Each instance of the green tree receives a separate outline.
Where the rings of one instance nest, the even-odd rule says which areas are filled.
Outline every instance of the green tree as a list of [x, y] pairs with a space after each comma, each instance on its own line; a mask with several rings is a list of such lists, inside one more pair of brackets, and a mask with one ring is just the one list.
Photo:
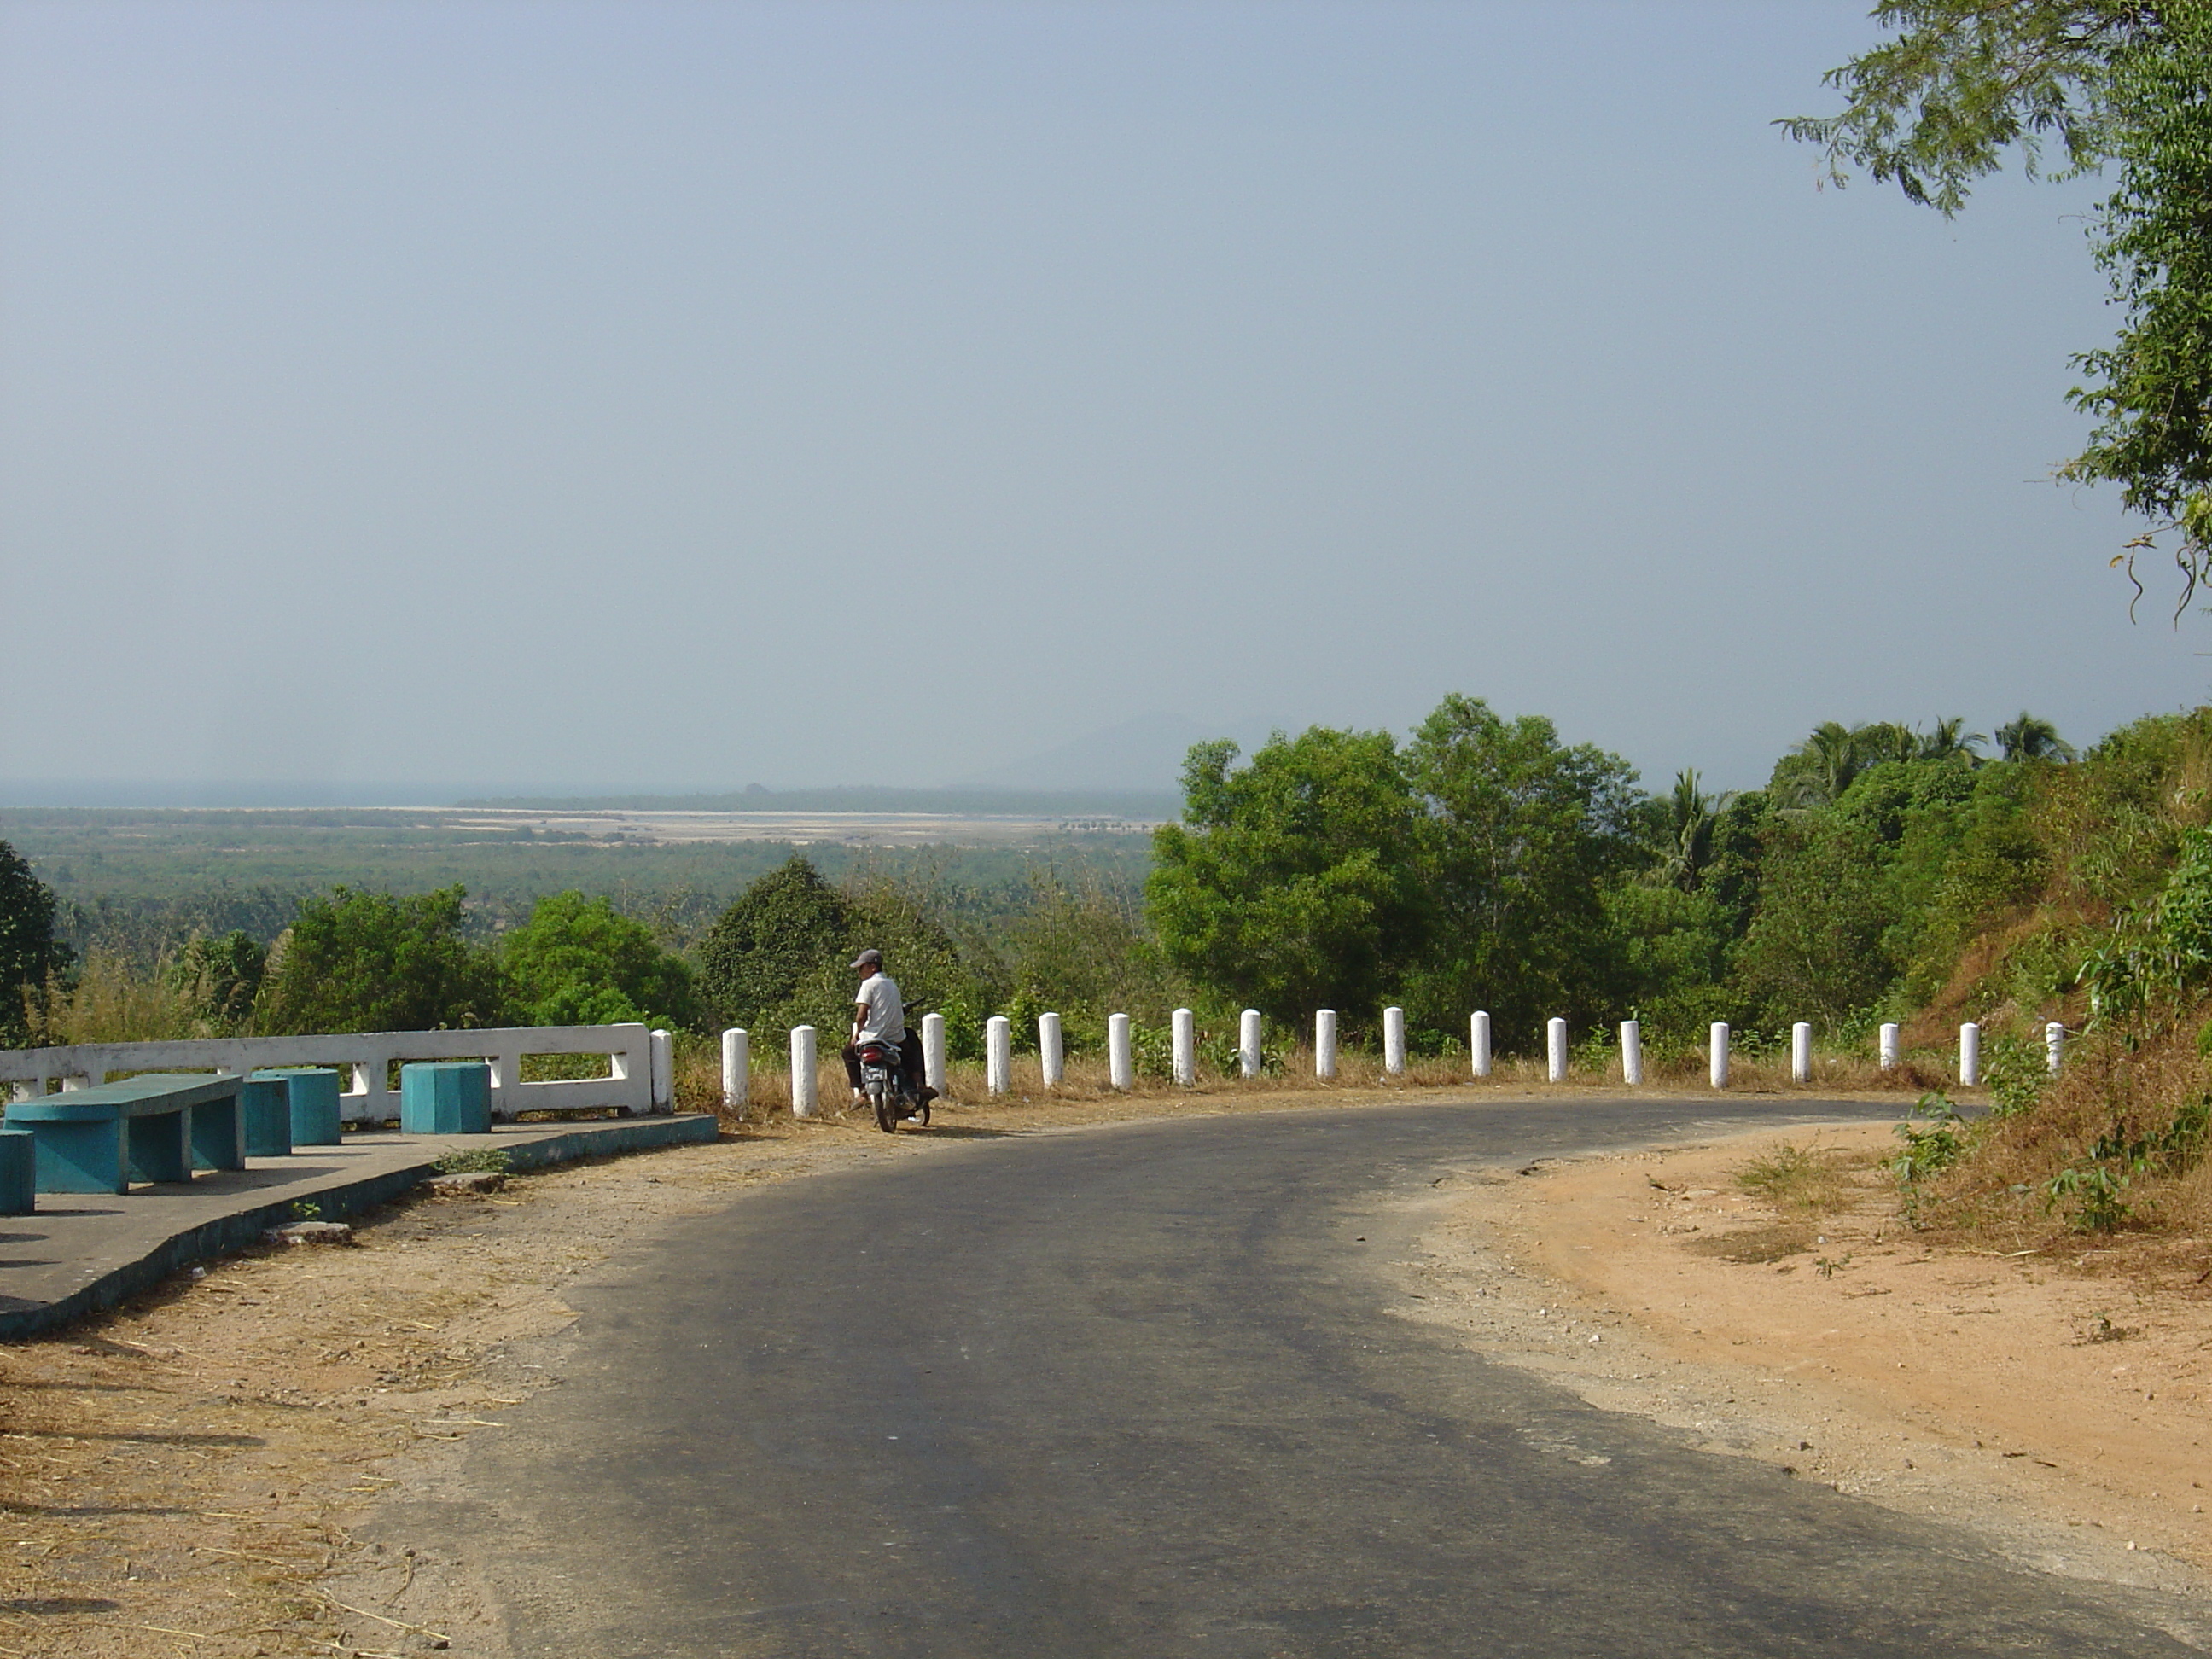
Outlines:
[[538, 899], [526, 924], [507, 934], [500, 948], [519, 1020], [534, 1025], [594, 1024], [635, 1021], [676, 1029], [694, 1029], [699, 1023], [690, 969], [683, 960], [663, 950], [645, 922], [617, 913], [607, 899], [568, 890]]
[[770, 1012], [787, 1007], [802, 982], [843, 950], [850, 928], [849, 906], [805, 858], [795, 855], [782, 866], [753, 881], [715, 922], [698, 947], [698, 986], [713, 1018], [720, 1024], [771, 1030]]
[[5, 842], [0, 842], [0, 1045], [24, 1047], [42, 1034], [48, 988], [69, 972], [74, 957], [68, 945], [55, 937], [56, 900], [52, 890], [37, 878], [29, 864]]
[[1885, 888], [1876, 835], [1865, 821], [1826, 813], [1774, 820], [1765, 853], [1759, 909], [1735, 959], [1741, 988], [1775, 1020], [1812, 1018], [1834, 1028], [1875, 1005], [1887, 992], [1894, 970], [1882, 947], [1884, 933], [1893, 920]]
[[1407, 988], [1409, 1016], [1437, 1031], [1462, 1030], [1469, 1009], [1487, 1008], [1503, 1044], [1531, 1044], [1545, 1018], [1561, 1014], [1580, 1024], [1605, 1016], [1620, 993], [1623, 969], [1604, 891], [1645, 860], [1640, 796], [1629, 763], [1591, 745], [1563, 745], [1551, 720], [1532, 715], [1507, 721], [1479, 700], [1454, 694], [1425, 719], [1406, 752], [1407, 771], [1426, 810], [1419, 830], [1428, 915], [1425, 943]]
[[1702, 790], [1698, 774], [1692, 769], [1678, 773], [1670, 794], [1657, 805], [1658, 857], [1652, 873], [1656, 881], [1686, 893], [1698, 890], [1705, 870], [1713, 861], [1719, 811], [1728, 804], [1729, 796], [1711, 797]]
[[475, 1028], [500, 1024], [506, 1015], [506, 986], [496, 958], [463, 936], [465, 889], [459, 885], [412, 896], [362, 891], [340, 884], [326, 897], [305, 900], [293, 925], [274, 950], [264, 982], [261, 1024], [269, 1031], [297, 1033]]
[[1334, 1007], [1354, 1023], [1370, 1021], [1420, 943], [1422, 910], [1415, 870], [1415, 805], [1395, 742], [1389, 734], [1313, 727], [1292, 738], [1278, 732], [1240, 769], [1238, 745], [1224, 740], [1194, 745], [1185, 763], [1183, 823], [1164, 826], [1154, 835], [1155, 866], [1146, 885], [1148, 914], [1170, 961], [1202, 986], [1285, 1023], [1303, 1023], [1316, 1007]]
[[2069, 397], [2100, 421], [2086, 448], [2058, 471], [2063, 480], [2118, 483], [2127, 507], [2151, 518], [2153, 528], [2133, 549], [2174, 532], [2185, 607], [2207, 571], [2212, 547], [2212, 3], [2190, 0], [1881, 0], [1872, 15], [1895, 36], [1825, 77], [1846, 100], [1840, 112], [1783, 121], [1792, 136], [1823, 145], [1838, 185], [1856, 167], [1950, 216], [1963, 207], [1972, 184], [2015, 155], [2033, 178], [2054, 145], [2065, 177], [2118, 162], [2112, 189], [2090, 219], [2088, 240], [2128, 318], [2113, 346], [2076, 356], [2094, 380]]
[[264, 979], [268, 954], [263, 945], [242, 930], [234, 929], [215, 937], [195, 933], [167, 966], [169, 983], [184, 996], [196, 1022], [218, 1032], [234, 1032], [250, 1023]]
[[2076, 759], [2076, 750], [2062, 739], [2054, 724], [2038, 718], [2023, 709], [2015, 720], [1996, 728], [1995, 738], [2002, 759], [2015, 762], [2042, 760], [2070, 763]]

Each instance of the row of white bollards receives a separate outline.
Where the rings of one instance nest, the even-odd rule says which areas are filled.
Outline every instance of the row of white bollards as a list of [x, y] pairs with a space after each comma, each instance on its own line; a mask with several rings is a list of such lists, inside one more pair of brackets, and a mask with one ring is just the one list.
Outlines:
[[[790, 1030], [791, 1106], [795, 1116], [811, 1116], [817, 1105], [817, 1037], [815, 1027], [802, 1025]], [[750, 1036], [743, 1028], [722, 1032], [721, 1070], [725, 1107], [741, 1115], [749, 1094]], [[992, 1095], [1007, 1094], [1012, 1088], [1012, 1027], [1006, 1016], [993, 1016], [986, 1024], [986, 1086]], [[1108, 1017], [1109, 1084], [1118, 1091], [1134, 1087], [1132, 1017], [1118, 1012]], [[1175, 1083], [1187, 1088], [1196, 1085], [1195, 1013], [1184, 1007], [1170, 1016], [1171, 1067]], [[1038, 1049], [1044, 1086], [1058, 1087], [1065, 1079], [1065, 1042], [1060, 1016], [1048, 1012], [1038, 1018]], [[1240, 1014], [1237, 1051], [1239, 1075], [1250, 1079], [1264, 1069], [1264, 1021], [1259, 1011], [1246, 1009]], [[1338, 1014], [1326, 1008], [1316, 1013], [1314, 1052], [1316, 1079], [1333, 1081], [1339, 1070]], [[1407, 1030], [1403, 1008], [1391, 1006], [1382, 1011], [1383, 1067], [1387, 1077], [1402, 1077], [1407, 1068]], [[942, 1091], [945, 1074], [945, 1031], [944, 1016], [931, 1012], [921, 1018], [925, 1080]], [[1480, 1080], [1492, 1075], [1492, 1020], [1486, 1010], [1469, 1016], [1469, 1054], [1472, 1075]], [[1982, 1082], [1981, 1027], [1970, 1021], [1960, 1026], [1957, 1071], [1960, 1084], [1972, 1088]], [[1619, 1025], [1622, 1080], [1632, 1088], [1644, 1085], [1644, 1069], [1639, 1022], [1631, 1018]], [[1567, 1080], [1570, 1059], [1568, 1022], [1554, 1017], [1546, 1025], [1547, 1077], [1553, 1084]], [[1709, 1036], [1709, 1080], [1717, 1091], [1728, 1085], [1731, 1053], [1731, 1029], [1726, 1022], [1713, 1022]], [[1791, 1028], [1790, 1066], [1793, 1082], [1809, 1083], [1813, 1076], [1812, 1025], [1800, 1021]], [[1885, 1071], [1901, 1065], [1900, 1026], [1884, 1023], [1878, 1036], [1878, 1064]], [[2068, 1030], [2061, 1022], [2045, 1025], [2046, 1070], [2055, 1077], [2062, 1068]]]

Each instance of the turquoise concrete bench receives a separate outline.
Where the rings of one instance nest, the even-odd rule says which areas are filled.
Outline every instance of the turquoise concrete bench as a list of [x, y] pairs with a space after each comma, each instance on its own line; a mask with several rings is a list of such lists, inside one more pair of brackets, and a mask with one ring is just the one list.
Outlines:
[[293, 1150], [289, 1091], [284, 1080], [258, 1072], [248, 1073], [239, 1097], [246, 1158], [289, 1157]]
[[337, 1072], [327, 1067], [277, 1067], [257, 1070], [251, 1074], [251, 1080], [281, 1079], [285, 1085], [289, 1113], [289, 1145], [293, 1147], [338, 1145], [343, 1142], [342, 1080]]
[[482, 1061], [409, 1063], [401, 1066], [401, 1132], [419, 1134], [483, 1133], [489, 1130], [489, 1066]]
[[0, 1215], [25, 1215], [35, 1212], [35, 1150], [33, 1135], [26, 1131], [0, 1131]]
[[33, 1136], [36, 1191], [52, 1193], [126, 1192], [131, 1183], [189, 1182], [195, 1166], [233, 1171], [245, 1168], [244, 1127], [239, 1098], [245, 1079], [236, 1074], [150, 1074], [91, 1088], [7, 1103], [4, 1127]]

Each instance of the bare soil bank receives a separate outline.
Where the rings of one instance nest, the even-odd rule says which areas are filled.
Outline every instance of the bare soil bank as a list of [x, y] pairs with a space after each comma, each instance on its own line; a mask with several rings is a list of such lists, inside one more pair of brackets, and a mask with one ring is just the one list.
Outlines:
[[[1888, 1506], [1970, 1524], [2015, 1559], [2044, 1570], [2199, 1595], [2212, 1589], [2206, 1393], [2212, 1290], [2202, 1279], [2160, 1286], [2098, 1277], [2100, 1252], [2078, 1241], [2063, 1255], [1931, 1249], [1902, 1224], [1871, 1161], [1896, 1147], [1883, 1125], [1754, 1133], [1676, 1150], [1453, 1172], [1417, 1210], [1423, 1253], [1399, 1267], [1403, 1316], [1450, 1327], [1482, 1353], [1543, 1373], [1604, 1409], [1632, 1412], [1684, 1430], [1706, 1449], [1759, 1458]], [[1813, 1218], [1747, 1195], [1734, 1179], [1747, 1162], [1784, 1144], [1823, 1148], [1858, 1170], [1857, 1192], [1841, 1210]], [[2212, 1634], [2212, 1601], [2203, 1626], [2174, 1632], [2203, 1645]]]

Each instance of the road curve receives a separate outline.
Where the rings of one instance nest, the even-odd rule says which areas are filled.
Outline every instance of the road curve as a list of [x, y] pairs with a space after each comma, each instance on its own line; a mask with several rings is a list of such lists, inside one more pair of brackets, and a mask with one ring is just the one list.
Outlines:
[[[1390, 1201], [1450, 1164], [1531, 1158], [1776, 1121], [1774, 1100], [1440, 1103], [1206, 1118], [975, 1140], [932, 1157], [793, 1182], [682, 1223], [585, 1295], [563, 1387], [544, 1393], [466, 1450], [459, 1492], [412, 1509], [410, 1525], [441, 1524], [501, 1595], [516, 1654], [641, 1659], [646, 1656], [1308, 1656], [2164, 1655], [2197, 1651], [2129, 1618], [2117, 1593], [2014, 1570], [1966, 1535], [1799, 1482], [1764, 1463], [1693, 1451], [1673, 1431], [1594, 1409], [1525, 1372], [1489, 1364], [1428, 1327], [1386, 1316], [1377, 1265], [1406, 1253]], [[1872, 1115], [1877, 1108], [1792, 1103], [1790, 1114]]]

